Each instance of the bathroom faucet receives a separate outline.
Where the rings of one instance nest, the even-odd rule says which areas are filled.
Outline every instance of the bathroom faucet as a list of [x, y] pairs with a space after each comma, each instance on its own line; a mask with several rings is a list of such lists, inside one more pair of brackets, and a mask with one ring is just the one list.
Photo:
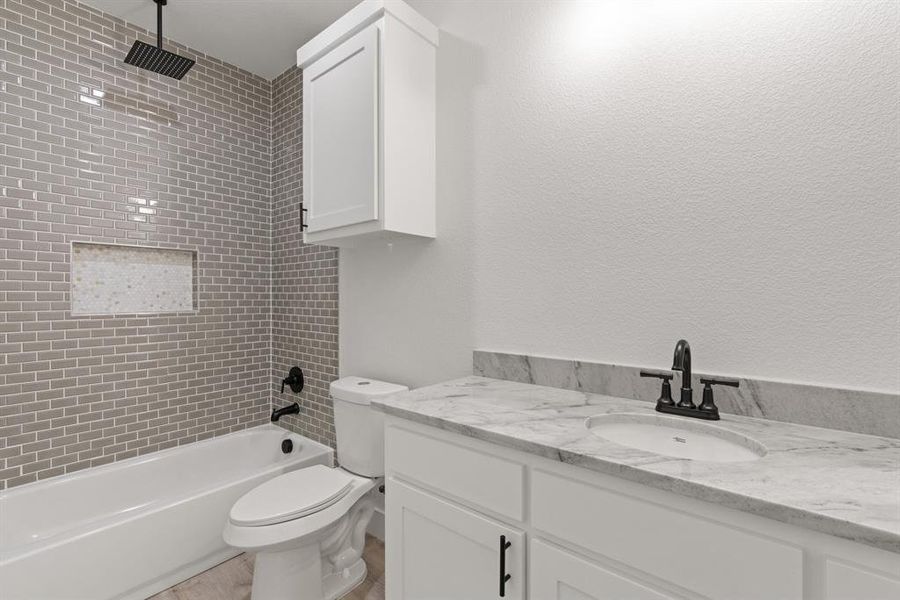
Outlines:
[[677, 342], [674, 353], [672, 370], [682, 372], [682, 378], [680, 400], [677, 405], [681, 408], [694, 409], [693, 396], [693, 391], [691, 385], [692, 372], [691, 365], [691, 349], [689, 344], [686, 340], [682, 339]]
[[696, 406], [693, 401], [691, 351], [690, 344], [686, 340], [682, 339], [677, 342], [674, 353], [672, 370], [682, 372], [680, 401], [676, 404], [671, 397], [671, 390], [669, 382], [674, 376], [670, 373], [642, 370], [639, 376], [656, 378], [662, 380], [662, 389], [656, 404], [656, 411], [665, 413], [710, 420], [720, 420], [719, 411], [714, 401], [712, 385], [720, 385], [739, 387], [739, 380], [707, 377], [700, 380], [704, 387], [701, 405]]

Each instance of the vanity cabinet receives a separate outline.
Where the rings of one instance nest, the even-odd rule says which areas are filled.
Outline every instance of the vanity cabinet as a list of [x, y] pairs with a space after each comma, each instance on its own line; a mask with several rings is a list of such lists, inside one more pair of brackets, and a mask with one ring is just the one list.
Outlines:
[[893, 578], [873, 571], [861, 566], [856, 566], [828, 558], [826, 562], [825, 579], [825, 600], [856, 600], [862, 598], [900, 598], [900, 567], [894, 574], [898, 578]]
[[802, 598], [803, 552], [796, 546], [699, 515], [674, 510], [667, 504], [659, 504], [631, 494], [623, 494], [620, 486], [590, 482], [537, 468], [532, 471], [530, 493], [532, 510], [531, 523], [535, 529], [589, 551], [635, 568], [710, 598], [731, 598], [734, 590], [753, 590], [752, 598]]
[[673, 598], [649, 587], [640, 582], [605, 568], [595, 563], [540, 540], [532, 540], [530, 545], [529, 578], [531, 585], [531, 597], [542, 600], [599, 600], [616, 599], [643, 600], [669, 600]]
[[[505, 598], [520, 600], [524, 597], [524, 534], [518, 529], [399, 482], [391, 484], [392, 499], [387, 508], [387, 518], [395, 525], [397, 538], [390, 542], [411, 551], [403, 552], [393, 559], [389, 570], [390, 586], [398, 592], [392, 596], [412, 599], [455, 598], [470, 600], [486, 600], [496, 598], [500, 595], [500, 555], [504, 554], [504, 575], [510, 576], [503, 584]], [[509, 545], [501, 549], [501, 541]]]
[[[502, 597], [538, 600], [665, 599], [688, 598], [783, 600], [894, 600], [900, 597], [900, 555], [655, 488], [389, 416], [385, 429], [386, 493], [386, 591], [388, 600], [500, 598], [500, 573], [512, 575]], [[500, 547], [500, 536], [512, 542], [504, 557]]]
[[371, 239], [393, 241], [411, 237], [435, 237], [435, 54], [438, 38], [437, 29], [405, 3], [365, 0], [298, 50], [298, 64], [303, 70], [303, 234], [305, 242], [334, 246], [352, 246]]

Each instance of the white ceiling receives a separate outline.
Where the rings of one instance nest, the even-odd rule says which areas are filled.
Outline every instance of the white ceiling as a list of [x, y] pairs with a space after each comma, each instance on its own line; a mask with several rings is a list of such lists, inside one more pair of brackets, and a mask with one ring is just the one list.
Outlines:
[[[295, 64], [297, 49], [361, 0], [170, 0], [163, 10], [163, 32], [165, 37], [267, 78], [273, 78]], [[80, 0], [84, 3], [156, 33], [156, 4], [151, 0]]]

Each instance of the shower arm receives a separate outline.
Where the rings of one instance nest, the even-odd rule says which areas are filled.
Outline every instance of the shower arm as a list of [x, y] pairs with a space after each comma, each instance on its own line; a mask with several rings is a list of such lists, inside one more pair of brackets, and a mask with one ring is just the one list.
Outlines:
[[163, 48], [163, 37], [162, 28], [163, 16], [162, 18], [163, 6], [167, 5], [167, 0], [153, 0], [157, 5], [157, 47], [161, 49]]

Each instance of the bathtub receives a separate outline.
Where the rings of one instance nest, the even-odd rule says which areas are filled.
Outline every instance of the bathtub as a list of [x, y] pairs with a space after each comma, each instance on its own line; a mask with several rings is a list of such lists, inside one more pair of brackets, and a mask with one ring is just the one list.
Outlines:
[[[240, 496], [258, 484], [281, 473], [316, 464], [332, 465], [332, 449], [272, 425], [266, 425], [12, 489], [0, 494], [0, 597], [4, 600], [144, 599], [240, 553], [224, 544], [222, 532], [230, 507]], [[282, 452], [281, 441], [290, 438], [295, 446], [289, 455]]]

